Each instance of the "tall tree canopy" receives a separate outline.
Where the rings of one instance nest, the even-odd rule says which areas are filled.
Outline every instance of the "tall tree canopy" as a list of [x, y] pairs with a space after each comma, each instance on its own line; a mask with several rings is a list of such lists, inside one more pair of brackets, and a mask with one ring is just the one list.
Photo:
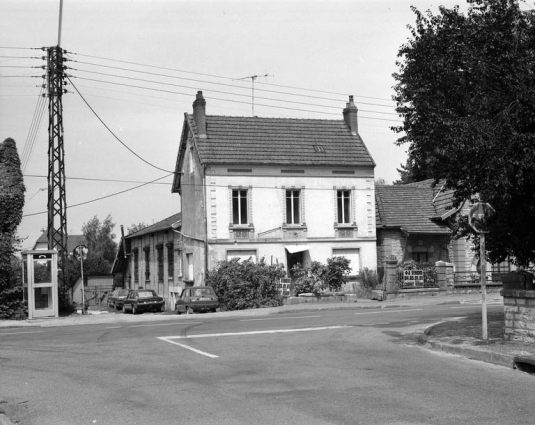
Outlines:
[[479, 194], [496, 209], [496, 214], [489, 224], [490, 232], [487, 237], [488, 257], [493, 261], [500, 261], [509, 256], [523, 266], [535, 259], [535, 18], [533, 11], [522, 11], [517, 0], [468, 0], [469, 10], [463, 15], [458, 7], [451, 9], [441, 7], [437, 16], [429, 12], [423, 13], [413, 8], [417, 19], [408, 42], [399, 48], [394, 99], [397, 103], [397, 112], [403, 117], [403, 125], [393, 128], [396, 132], [405, 134], [397, 140], [397, 144], [409, 143], [409, 157], [413, 164], [437, 180], [445, 179], [447, 187], [453, 189], [456, 205]]
[[116, 236], [113, 232], [115, 225], [110, 214], [102, 222], [96, 215], [90, 220], [82, 225], [82, 231], [85, 237], [89, 254], [93, 256], [97, 256], [107, 261], [111, 264], [114, 260], [117, 247], [117, 244], [114, 240]]
[[22, 219], [22, 214], [24, 203], [24, 195], [25, 189], [20, 159], [17, 150], [15, 141], [9, 138], [0, 143], [0, 318], [22, 317], [24, 313], [24, 304], [22, 298], [22, 282], [18, 273], [20, 269], [15, 266], [14, 255], [21, 240], [16, 236], [16, 230]]

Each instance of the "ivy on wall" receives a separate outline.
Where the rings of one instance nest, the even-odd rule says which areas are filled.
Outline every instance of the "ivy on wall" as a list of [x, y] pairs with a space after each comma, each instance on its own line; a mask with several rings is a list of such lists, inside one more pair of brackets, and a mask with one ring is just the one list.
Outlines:
[[20, 263], [14, 255], [17, 251], [21, 241], [16, 235], [16, 230], [22, 219], [25, 189], [20, 160], [14, 139], [9, 138], [0, 143], [0, 319], [9, 319], [25, 317], [26, 309], [23, 299], [23, 293], [20, 269]]

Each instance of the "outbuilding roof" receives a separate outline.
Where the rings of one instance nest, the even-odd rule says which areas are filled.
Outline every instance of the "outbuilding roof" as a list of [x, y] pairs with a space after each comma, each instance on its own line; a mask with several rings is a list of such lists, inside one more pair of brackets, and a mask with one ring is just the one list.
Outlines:
[[433, 219], [437, 217], [437, 211], [433, 203], [436, 192], [432, 187], [425, 185], [420, 186], [416, 185], [377, 185], [375, 189], [376, 205], [376, 222], [378, 228], [396, 228], [401, 229], [409, 233], [428, 234], [450, 234], [451, 231], [446, 224]]

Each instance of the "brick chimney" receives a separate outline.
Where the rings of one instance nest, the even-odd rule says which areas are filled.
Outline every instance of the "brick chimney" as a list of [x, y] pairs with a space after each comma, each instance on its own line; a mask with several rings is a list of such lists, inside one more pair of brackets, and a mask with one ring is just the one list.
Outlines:
[[197, 91], [196, 99], [193, 103], [193, 115], [195, 123], [196, 123], [198, 136], [201, 138], [207, 138], [206, 123], [206, 110], [205, 112], [206, 102], [203, 96], [202, 91]]
[[349, 95], [349, 101], [346, 105], [346, 107], [343, 111], [344, 120], [346, 124], [350, 130], [353, 135], [357, 135], [358, 131], [358, 110], [354, 103], [353, 95]]

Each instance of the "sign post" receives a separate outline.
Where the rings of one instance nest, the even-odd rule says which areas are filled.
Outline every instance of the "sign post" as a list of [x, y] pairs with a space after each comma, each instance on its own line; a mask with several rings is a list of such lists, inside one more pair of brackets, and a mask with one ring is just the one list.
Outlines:
[[487, 315], [486, 292], [486, 259], [485, 238], [485, 234], [489, 232], [487, 226], [487, 220], [496, 212], [488, 203], [482, 202], [478, 202], [470, 208], [468, 217], [469, 219], [469, 225], [479, 234], [480, 240], [480, 280], [482, 296], [482, 340], [488, 340]]
[[84, 281], [83, 268], [83, 259], [87, 259], [88, 249], [85, 245], [78, 245], [73, 251], [73, 256], [80, 261], [81, 267], [81, 280], [82, 286], [81, 284], [82, 300], [82, 314], [86, 314], [85, 301]]

